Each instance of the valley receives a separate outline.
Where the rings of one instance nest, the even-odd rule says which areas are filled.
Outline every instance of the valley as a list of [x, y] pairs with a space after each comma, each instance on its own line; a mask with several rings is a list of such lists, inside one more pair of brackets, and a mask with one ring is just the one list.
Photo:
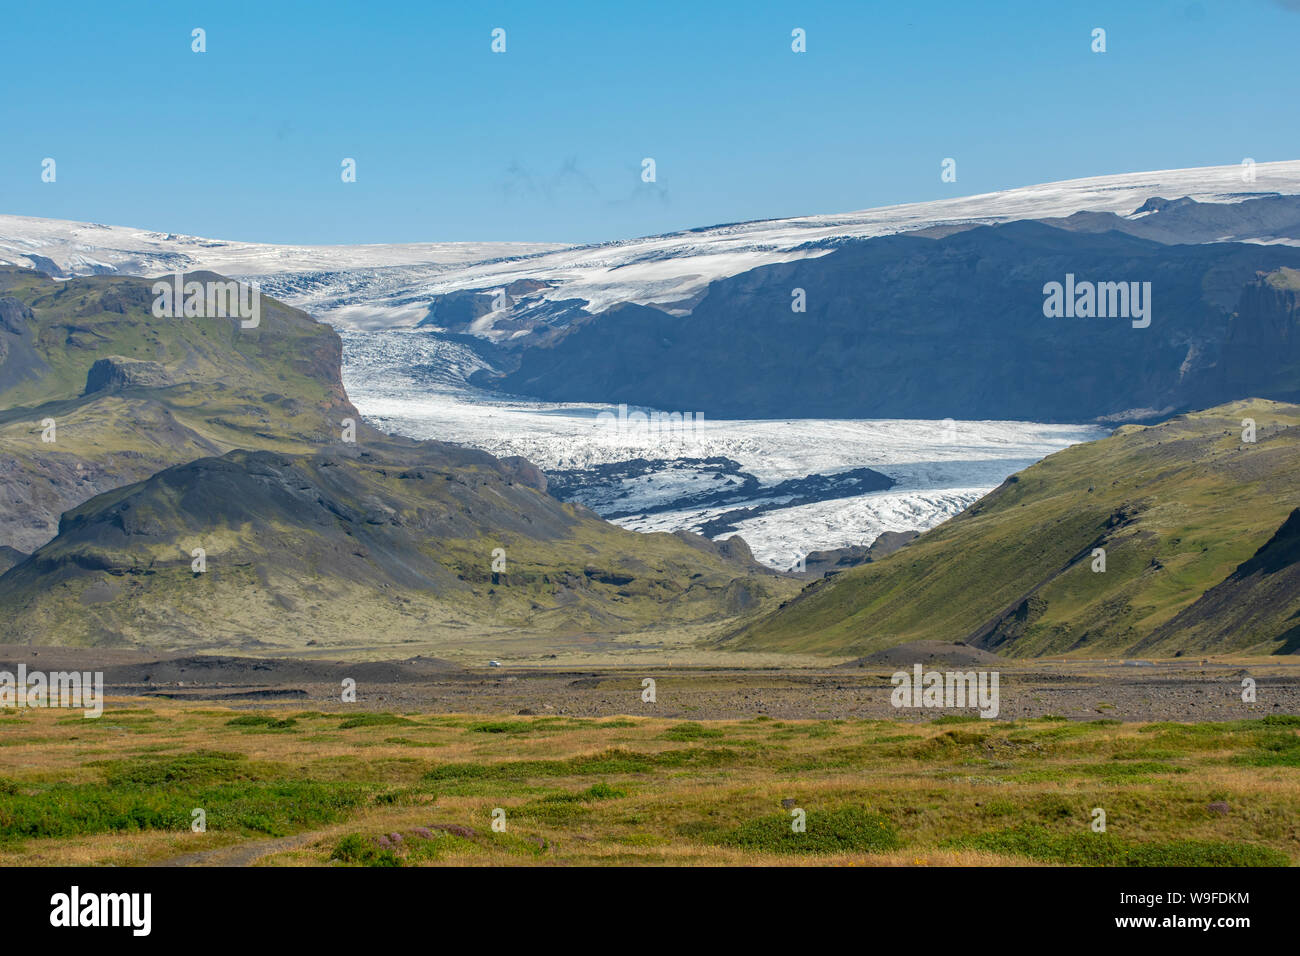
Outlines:
[[[495, 941], [575, 912], [590, 935], [656, 943], [679, 900], [713, 901], [722, 877], [742, 896], [780, 900], [769, 913], [713, 921], [732, 949], [842, 899], [874, 945], [1172, 941], [1241, 949], [1293, 923], [1287, 873], [1300, 866], [1300, 133], [1293, 122], [1299, 0], [1051, 3], [779, 4], [209, 4], [13, 5], [0, 32], [0, 536], [0, 876], [14, 940], [53, 944], [334, 948], [405, 919], [486, 919]], [[645, 887], [622, 907], [609, 879]]]
[[[0, 253], [49, 269], [0, 269], [0, 434], [6, 443], [0, 616], [12, 637], [34, 643], [267, 653], [458, 650], [509, 658], [533, 646], [602, 646], [611, 654], [693, 646], [702, 654], [858, 656], [918, 640], [955, 641], [1010, 657], [1292, 653], [1294, 570], [1295, 369], [1300, 183], [1294, 164], [1263, 164], [1254, 189], [1228, 190], [1224, 170], [1186, 170], [1032, 187], [987, 197], [861, 213], [817, 225], [817, 242], [781, 246], [813, 222], [745, 224], [660, 239], [659, 279], [696, 269], [674, 305], [622, 286], [617, 301], [578, 295], [594, 249], [444, 246], [274, 249], [70, 223], [0, 221]], [[311, 302], [287, 277], [312, 264], [334, 263], [360, 283], [368, 268], [406, 284], [417, 266], [443, 276], [423, 293], [428, 315], [384, 323], [380, 297], [369, 291], [376, 321], [327, 323], [266, 295], [256, 309], [173, 316], [153, 291], [242, 287], [215, 273], [181, 271], [208, 262], [243, 263], [239, 277]], [[1045, 308], [1060, 275], [1108, 292], [1123, 320], [1096, 324]], [[717, 260], [763, 235], [770, 257]], [[601, 246], [605, 269], [644, 241]], [[167, 265], [161, 283], [113, 273]], [[495, 289], [468, 284], [501, 268], [513, 277]], [[1230, 435], [1249, 420], [1260, 427], [1235, 447]], [[1121, 301], [1136, 268], [1142, 300]], [[636, 281], [638, 265], [624, 262], [618, 282]], [[1103, 575], [1080, 570], [1103, 551]], [[570, 254], [567, 278], [545, 271]]]
[[[450, 441], [529, 459], [545, 471], [552, 493], [584, 505], [621, 526], [644, 532], [688, 530], [715, 536], [739, 533], [760, 562], [784, 570], [811, 551], [870, 544], [883, 531], [927, 530], [961, 511], [1018, 469], [1070, 444], [1105, 436], [1108, 428], [1017, 422], [797, 419], [750, 420], [702, 419], [680, 429], [606, 425], [598, 417], [610, 407], [599, 403], [545, 403], [471, 386], [469, 376], [491, 366], [467, 344], [422, 330], [343, 331], [343, 377], [349, 393], [375, 427], [415, 438]], [[873, 490], [852, 477], [858, 472], [880, 474]]]

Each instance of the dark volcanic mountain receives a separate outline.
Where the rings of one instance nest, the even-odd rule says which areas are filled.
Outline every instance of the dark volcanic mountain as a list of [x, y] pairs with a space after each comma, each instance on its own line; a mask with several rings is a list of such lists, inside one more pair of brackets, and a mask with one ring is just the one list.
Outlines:
[[711, 621], [756, 610], [789, 585], [754, 564], [738, 540], [725, 547], [692, 535], [642, 535], [607, 524], [579, 506], [559, 503], [538, 488], [535, 470], [470, 449], [440, 443], [371, 438], [362, 446], [336, 446], [308, 455], [237, 451], [172, 467], [140, 483], [103, 494], [64, 515], [58, 537], [0, 577], [0, 624], [13, 641], [37, 643], [114, 644], [126, 642], [186, 648], [299, 647], [309, 638], [323, 646], [399, 643], [499, 628], [576, 633], [598, 630], [608, 633]]
[[[509, 391], [549, 400], [618, 402], [703, 412], [712, 417], [896, 417], [1062, 421], [1141, 419], [1253, 395], [1288, 401], [1300, 398], [1299, 248], [1245, 243], [1170, 245], [1115, 231], [1093, 233], [1024, 222], [970, 229], [939, 238], [900, 235], [846, 243], [829, 255], [761, 268], [713, 283], [688, 315], [637, 305], [620, 305], [547, 343], [506, 358], [518, 365], [495, 384]], [[1151, 283], [1151, 326], [1136, 329], [1128, 318], [1049, 318], [1044, 316], [1045, 283], [1066, 281], [1067, 273], [1080, 282]], [[806, 313], [791, 310], [796, 290], [804, 290]]]

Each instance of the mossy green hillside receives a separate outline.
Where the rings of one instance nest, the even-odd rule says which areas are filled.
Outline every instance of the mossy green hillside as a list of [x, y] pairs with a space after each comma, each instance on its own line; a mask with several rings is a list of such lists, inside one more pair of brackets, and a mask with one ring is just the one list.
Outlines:
[[[28, 553], [55, 535], [60, 514], [100, 492], [143, 479], [168, 466], [238, 448], [306, 452], [340, 440], [344, 418], [360, 419], [341, 387], [341, 344], [336, 332], [306, 314], [263, 296], [258, 327], [244, 329], [237, 318], [159, 318], [153, 315], [152, 281], [121, 277], [93, 277], [57, 282], [32, 271], [0, 269], [0, 450], [0, 494], [8, 504], [0, 518], [0, 543]], [[90, 370], [100, 361], [153, 369], [145, 381], [88, 381]], [[221, 278], [204, 272], [187, 278], [201, 281]]]
[[469, 448], [394, 439], [307, 456], [239, 451], [170, 468], [145, 481], [105, 493], [65, 514], [59, 536], [0, 578], [0, 620], [14, 641], [82, 645], [133, 643], [193, 649], [299, 647], [306, 644], [395, 643], [452, 639], [467, 627], [608, 634], [728, 620], [757, 613], [798, 589], [794, 583], [695, 536], [633, 533], [603, 521], [579, 506], [558, 502], [521, 477], [515, 466]]
[[[1300, 501], [1300, 407], [1254, 399], [1182, 416], [1151, 427], [1123, 426], [1106, 439], [1067, 448], [1022, 471], [968, 509], [888, 557], [808, 586], [795, 601], [737, 632], [731, 647], [857, 655], [918, 639], [960, 640], [1016, 656], [1073, 653], [1096, 657], [1138, 649], [1151, 656], [1206, 652], [1292, 650], [1300, 587], [1273, 588], [1266, 603], [1251, 599], [1252, 587], [1266, 585], [1265, 574], [1250, 579], [1237, 598], [1214, 611], [1219, 618], [1264, 604], [1259, 615], [1231, 619], [1232, 627], [1165, 626], [1250, 559], [1276, 535]], [[1244, 419], [1255, 422], [1255, 442], [1242, 441]], [[1105, 550], [1105, 571], [1094, 570], [1096, 549]]]

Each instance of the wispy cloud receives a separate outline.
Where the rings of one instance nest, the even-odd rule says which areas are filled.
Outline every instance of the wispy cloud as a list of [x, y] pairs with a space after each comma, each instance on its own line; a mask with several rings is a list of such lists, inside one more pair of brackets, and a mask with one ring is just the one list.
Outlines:
[[626, 175], [634, 184], [627, 194], [606, 200], [609, 206], [627, 206], [647, 203], [657, 203], [664, 206], [671, 205], [669, 190], [657, 181], [645, 182], [642, 178], [642, 165], [628, 165]]
[[508, 164], [498, 188], [507, 198], [540, 198], [550, 203], [560, 197], [577, 193], [598, 196], [599, 191], [593, 181], [581, 168], [576, 157], [567, 157], [552, 174], [538, 174], [515, 158]]

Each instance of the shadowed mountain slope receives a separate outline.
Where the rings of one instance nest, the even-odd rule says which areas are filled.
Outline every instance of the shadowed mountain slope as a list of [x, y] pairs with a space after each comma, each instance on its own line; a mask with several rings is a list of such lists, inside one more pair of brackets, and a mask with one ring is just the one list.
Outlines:
[[[667, 534], [642, 535], [608, 524], [579, 506], [562, 504], [541, 491], [517, 465], [457, 445], [393, 440], [333, 448], [310, 455], [239, 451], [170, 468], [142, 482], [101, 495], [64, 515], [58, 537], [0, 578], [0, 621], [13, 639], [38, 643], [111, 644], [126, 642], [189, 648], [301, 647], [309, 637], [322, 646], [430, 640], [468, 628], [614, 632], [707, 621], [755, 611], [772, 596], [792, 590], [792, 585], [755, 565], [743, 551]], [[196, 571], [196, 549], [203, 550], [202, 570]]]
[[1207, 591], [1197, 601], [1134, 648], [1140, 651], [1149, 646], [1158, 647], [1175, 642], [1208, 649], [1232, 643], [1248, 643], [1253, 639], [1275, 646], [1276, 653], [1300, 653], [1300, 509], [1296, 509], [1272, 537], [1248, 560], [1239, 565], [1227, 579]]
[[[477, 373], [475, 382], [552, 401], [624, 402], [726, 418], [942, 418], [1081, 422], [1150, 420], [1253, 395], [1284, 401], [1300, 400], [1300, 312], [1295, 305], [1300, 248], [1248, 243], [1169, 245], [1119, 232], [1074, 232], [1033, 222], [969, 229], [937, 239], [908, 235], [847, 242], [828, 255], [768, 266], [714, 282], [688, 315], [640, 305], [617, 305], [592, 322], [575, 323], [553, 342], [498, 359], [506, 374]], [[1133, 327], [1137, 317], [1045, 317], [1045, 284], [1067, 282], [1067, 276], [1084, 283], [1122, 283], [1126, 303], [1133, 283], [1150, 285], [1149, 327]]]

